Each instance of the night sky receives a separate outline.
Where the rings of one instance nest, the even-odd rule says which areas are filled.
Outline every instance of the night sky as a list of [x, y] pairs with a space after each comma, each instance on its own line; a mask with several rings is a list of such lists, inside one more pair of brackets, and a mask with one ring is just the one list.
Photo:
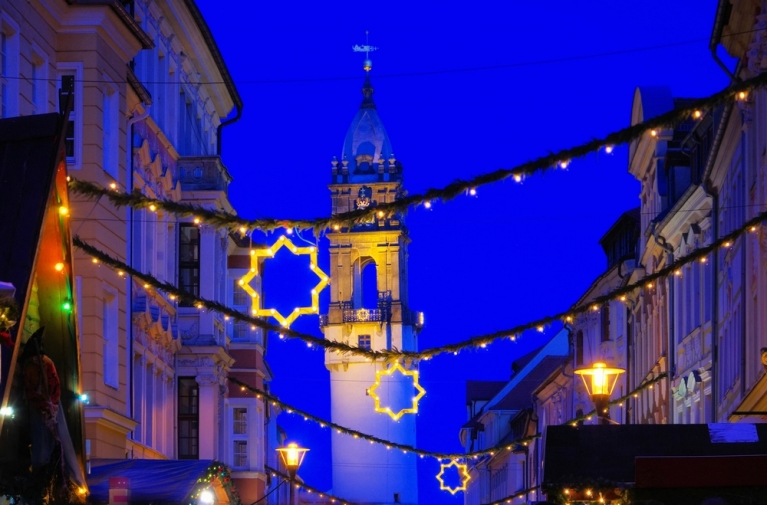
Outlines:
[[[665, 0], [574, 2], [470, 2], [459, 8], [446, 8], [444, 2], [238, 2], [235, 9], [213, 0], [198, 0], [245, 103], [242, 119], [223, 131], [223, 159], [234, 178], [229, 195], [237, 211], [246, 217], [311, 218], [329, 214], [330, 160], [340, 154], [345, 134], [361, 101], [363, 56], [350, 51], [353, 44], [365, 44], [365, 30], [370, 30], [370, 43], [381, 49], [372, 54], [375, 101], [396, 155], [404, 167], [405, 188], [414, 193], [503, 167], [510, 167], [560, 149], [577, 145], [628, 125], [634, 89], [641, 85], [669, 85], [676, 97], [703, 97], [728, 85], [728, 79], [707, 50], [717, 2], [713, 0]], [[449, 343], [523, 323], [568, 308], [607, 267], [598, 240], [624, 211], [639, 205], [639, 184], [627, 171], [627, 149], [623, 145], [609, 155], [603, 152], [573, 161], [567, 171], [550, 171], [516, 184], [512, 180], [478, 189], [478, 195], [411, 211], [406, 218], [412, 241], [409, 251], [411, 309], [425, 312], [426, 325], [419, 338], [421, 348]], [[465, 380], [508, 380], [512, 359], [539, 346], [556, 332], [553, 327], [544, 334], [526, 334], [519, 343], [501, 342], [482, 350], [442, 356], [421, 365], [422, 383], [427, 391], [418, 416], [419, 448], [460, 452], [459, 427], [466, 421]], [[329, 377], [322, 353], [298, 341], [284, 342], [270, 335], [267, 357], [275, 377], [271, 387], [284, 401], [329, 419]], [[321, 489], [331, 489], [329, 431], [285, 413], [279, 420], [291, 439], [311, 448], [300, 473], [307, 483]], [[298, 261], [281, 255], [265, 281], [265, 293], [279, 308], [306, 304], [314, 278], [289, 274]], [[419, 465], [420, 503], [459, 504], [464, 499], [438, 490], [436, 460], [426, 458]], [[303, 316], [292, 328], [321, 336], [316, 316]], [[321, 267], [327, 269], [327, 241], [322, 241]], [[279, 235], [262, 238], [272, 243]], [[326, 312], [327, 291], [321, 312]]]

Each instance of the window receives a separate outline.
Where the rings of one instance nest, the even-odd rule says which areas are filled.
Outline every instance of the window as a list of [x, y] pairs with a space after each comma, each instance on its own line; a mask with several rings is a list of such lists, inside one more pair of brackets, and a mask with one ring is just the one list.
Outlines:
[[104, 291], [103, 300], [102, 321], [103, 329], [103, 378], [104, 384], [114, 388], [119, 388], [118, 333], [118, 316], [117, 295], [113, 290], [109, 289]]
[[245, 407], [232, 407], [232, 467], [241, 469], [249, 467], [248, 448], [248, 409]]
[[[181, 290], [196, 296], [199, 295], [200, 245], [200, 235], [198, 226], [190, 223], [181, 223], [179, 229], [179, 286]], [[182, 306], [193, 306], [193, 301], [181, 299], [179, 305]]]
[[58, 71], [58, 111], [64, 114], [71, 98], [72, 105], [65, 135], [65, 142], [66, 158], [69, 169], [80, 169], [82, 165], [82, 101], [78, 98], [82, 96], [82, 76], [83, 68], [81, 63], [61, 63], [57, 65]]
[[47, 58], [43, 52], [33, 48], [32, 61], [31, 90], [32, 110], [34, 114], [42, 114], [47, 112], [48, 66], [48, 62]]
[[601, 310], [601, 341], [605, 342], [610, 340], [610, 311], [609, 304], [605, 304]]
[[580, 329], [576, 335], [576, 339], [575, 352], [576, 354], [575, 359], [576, 365], [584, 365], [584, 342], [583, 333]]
[[19, 27], [7, 15], [3, 14], [0, 29], [0, 113], [3, 118], [18, 116], [19, 92]]
[[247, 440], [234, 440], [233, 443], [233, 468], [248, 468]]
[[365, 349], [370, 350], [371, 348], [371, 335], [359, 335], [358, 338], [358, 347], [361, 349]]
[[[102, 145], [103, 163], [102, 167], [113, 179], [118, 180], [118, 161], [119, 151], [118, 142], [119, 126], [118, 122], [119, 116], [119, 96], [118, 89], [111, 82], [104, 85], [102, 109], [103, 119], [102, 123], [103, 141]], [[105, 80], [109, 79], [104, 75]]]
[[238, 321], [234, 323], [232, 338], [237, 339], [247, 339], [249, 336], [249, 326], [247, 322]]
[[199, 459], [199, 387], [195, 378], [191, 377], [178, 378], [178, 459]]
[[251, 306], [250, 297], [246, 291], [235, 282], [233, 292], [233, 305], [238, 306]]
[[247, 435], [247, 408], [233, 408], [233, 433], [236, 434]]
[[8, 108], [9, 92], [8, 88], [9, 84], [8, 59], [8, 36], [4, 33], [0, 32], [0, 116], [4, 118], [8, 117]]

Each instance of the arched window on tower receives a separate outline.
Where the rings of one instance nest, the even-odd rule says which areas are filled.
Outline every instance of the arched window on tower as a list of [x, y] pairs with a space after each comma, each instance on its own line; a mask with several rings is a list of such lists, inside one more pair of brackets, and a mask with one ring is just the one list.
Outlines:
[[356, 261], [354, 266], [353, 307], [356, 309], [364, 308], [371, 309], [377, 309], [378, 303], [377, 267], [375, 261], [369, 257], [362, 257]]

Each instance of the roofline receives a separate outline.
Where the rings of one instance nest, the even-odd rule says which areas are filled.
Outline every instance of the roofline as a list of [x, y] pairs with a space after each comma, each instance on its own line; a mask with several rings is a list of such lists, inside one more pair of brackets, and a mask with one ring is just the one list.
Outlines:
[[70, 5], [91, 6], [109, 6], [117, 15], [125, 25], [139, 41], [142, 45], [142, 49], [151, 49], [155, 47], [154, 41], [140, 26], [120, 2], [116, 0], [66, 0]]
[[198, 27], [222, 77], [224, 83], [236, 107], [241, 109], [243, 106], [241, 96], [236, 88], [228, 69], [207, 23], [201, 13], [194, 0], [183, 0]]
[[729, 18], [729, 8], [730, 4], [729, 0], [719, 0], [718, 3], [712, 30], [711, 38], [709, 42], [709, 48], [712, 52], [716, 50], [716, 46], [720, 43], [723, 30], [726, 23], [725, 18]]
[[[623, 212], [613, 223], [610, 227], [602, 236], [598, 241], [598, 244], [602, 244], [610, 233], [618, 227], [618, 224], [624, 221], [624, 218], [629, 218], [633, 219], [632, 213], [636, 210], [638, 214], [641, 213], [641, 207], [637, 206]], [[641, 220], [641, 214], [640, 215], [640, 219], [634, 221], [640, 224]]]

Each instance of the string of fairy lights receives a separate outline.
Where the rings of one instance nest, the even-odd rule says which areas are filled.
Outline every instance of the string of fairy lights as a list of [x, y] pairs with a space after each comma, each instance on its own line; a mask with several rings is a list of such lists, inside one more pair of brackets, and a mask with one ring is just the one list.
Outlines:
[[[614, 301], [626, 302], [637, 290], [653, 290], [657, 281], [679, 275], [682, 267], [696, 261], [706, 262], [709, 254], [723, 248], [729, 248], [743, 234], [755, 231], [767, 218], [767, 211], [759, 214], [740, 227], [635, 282], [563, 312], [500, 331], [471, 338], [452, 344], [415, 351], [365, 349], [290, 330], [290, 323], [301, 315], [318, 313], [319, 293], [331, 280], [318, 268], [316, 247], [297, 247], [283, 235], [273, 246], [251, 249], [251, 269], [239, 282], [252, 299], [251, 314], [244, 314], [221, 303], [190, 294], [169, 283], [160, 281], [150, 274], [141, 272], [74, 236], [73, 244], [92, 256], [94, 263], [103, 263], [112, 268], [121, 276], [130, 275], [143, 282], [144, 289], [165, 292], [171, 300], [177, 299], [192, 302], [195, 307], [218, 312], [230, 318], [291, 338], [303, 340], [309, 346], [347, 355], [365, 356], [369, 361], [381, 361], [393, 365], [376, 374], [376, 382], [370, 390], [375, 402], [375, 411], [390, 415], [395, 422], [403, 415], [418, 413], [418, 400], [426, 393], [418, 384], [417, 370], [403, 368], [401, 361], [411, 364], [443, 354], [457, 354], [466, 349], [481, 349], [498, 340], [508, 338], [514, 342], [525, 333], [534, 330], [540, 332], [553, 323], [570, 323], [577, 316]], [[745, 101], [750, 91], [767, 85], [767, 74], [761, 74], [691, 104], [610, 134], [600, 140], [594, 140], [573, 148], [562, 150], [510, 169], [501, 169], [466, 180], [460, 180], [443, 187], [400, 198], [393, 202], [319, 219], [303, 220], [283, 220], [268, 218], [250, 220], [193, 205], [146, 197], [136, 190], [131, 194], [120, 191], [114, 182], [107, 189], [86, 181], [70, 180], [70, 190], [90, 198], [105, 197], [118, 207], [126, 205], [155, 212], [160, 210], [193, 220], [195, 224], [227, 229], [245, 236], [255, 230], [268, 231], [279, 229], [313, 229], [317, 235], [327, 230], [348, 231], [356, 224], [375, 216], [381, 218], [397, 216], [416, 206], [431, 207], [435, 201], [448, 201], [463, 194], [474, 195], [478, 187], [510, 178], [519, 183], [534, 173], [553, 168], [566, 169], [572, 160], [603, 149], [610, 153], [615, 145], [635, 141], [646, 135], [658, 137], [661, 129], [686, 121], [701, 119], [701, 112], [734, 100]], [[259, 259], [272, 257], [280, 247], [286, 247], [296, 254], [310, 255], [310, 267], [321, 280], [312, 291], [312, 306], [301, 308], [286, 316], [260, 306], [260, 295], [249, 284], [258, 274]], [[514, 440], [503, 445], [466, 453], [440, 453], [393, 442], [336, 424], [284, 403], [275, 396], [231, 377], [230, 381], [290, 414], [295, 414], [346, 435], [383, 445], [388, 449], [437, 458], [441, 468], [436, 477], [443, 489], [453, 494], [465, 490], [470, 477], [467, 461], [493, 455], [502, 450], [513, 451], [538, 438], [539, 434]], [[391, 374], [395, 371], [412, 378], [417, 394], [413, 400], [413, 407], [394, 412], [380, 405], [380, 399], [374, 393], [379, 384], [380, 373]], [[624, 402], [668, 376], [664, 372], [643, 382], [634, 390], [606, 405], [623, 407]], [[457, 468], [460, 486], [447, 485], [442, 476], [452, 467]], [[600, 414], [593, 411], [566, 422], [575, 426]], [[274, 317], [280, 326], [269, 324], [264, 318]], [[307, 490], [322, 493], [303, 484]], [[492, 504], [511, 501], [511, 497]]]
[[207, 209], [197, 205], [147, 197], [139, 192], [128, 193], [120, 191], [117, 183], [112, 181], [107, 188], [83, 180], [70, 180], [70, 190], [93, 199], [103, 196], [119, 207], [129, 205], [139, 209], [161, 210], [183, 217], [192, 217], [200, 222], [216, 228], [225, 228], [245, 234], [255, 230], [270, 231], [282, 228], [313, 229], [317, 235], [325, 230], [342, 231], [373, 218], [389, 218], [405, 213], [410, 207], [423, 206], [428, 209], [437, 201], [448, 201], [462, 195], [474, 195], [479, 187], [511, 178], [520, 184], [525, 178], [538, 172], [553, 169], [567, 169], [573, 159], [579, 158], [603, 149], [609, 153], [616, 145], [628, 143], [639, 139], [646, 134], [656, 138], [663, 129], [691, 119], [696, 120], [701, 119], [703, 110], [710, 110], [724, 103], [747, 100], [751, 91], [767, 85], [767, 75], [760, 74], [752, 78], [732, 85], [708, 97], [693, 101], [689, 104], [609, 134], [602, 139], [595, 139], [575, 147], [566, 149], [544, 156], [509, 169], [500, 169], [465, 180], [457, 180], [439, 189], [429, 189], [422, 193], [403, 196], [391, 202], [317, 219], [283, 219], [271, 218], [245, 219], [226, 212]]
[[543, 332], [547, 326], [557, 323], [571, 323], [577, 315], [597, 310], [605, 304], [616, 301], [627, 302], [630, 295], [636, 290], [654, 290], [658, 280], [680, 275], [683, 266], [696, 262], [707, 262], [709, 254], [717, 250], [730, 248], [742, 234], [756, 232], [758, 226], [767, 219], [767, 210], [757, 215], [739, 227], [708, 245], [697, 249], [639, 280], [562, 312], [499, 331], [469, 338], [456, 343], [433, 347], [418, 351], [406, 351], [391, 349], [374, 350], [361, 348], [333, 340], [329, 340], [268, 323], [261, 318], [248, 315], [220, 303], [188, 293], [167, 282], [160, 281], [151, 275], [137, 270], [82, 240], [77, 235], [73, 239], [74, 245], [93, 257], [93, 261], [102, 263], [116, 270], [119, 275], [131, 275], [142, 281], [146, 290], [153, 288], [167, 293], [172, 300], [180, 299], [193, 303], [196, 307], [218, 312], [229, 318], [248, 323], [255, 327], [279, 333], [281, 337], [300, 339], [310, 347], [322, 348], [340, 354], [362, 356], [372, 361], [393, 362], [401, 359], [412, 360], [427, 360], [441, 354], [456, 354], [467, 349], [483, 349], [497, 340], [508, 339], [515, 341], [527, 332]]
[[[281, 400], [277, 396], [232, 377], [228, 380], [238, 386], [242, 392], [247, 391], [254, 394], [256, 398], [275, 406], [279, 406], [285, 413], [303, 417], [304, 421], [311, 421], [317, 423], [320, 427], [334, 430], [339, 434], [343, 434], [357, 439], [366, 440], [373, 444], [379, 444], [384, 446], [389, 450], [400, 450], [405, 454], [411, 453], [422, 457], [434, 457], [440, 465], [440, 472], [435, 476], [440, 484], [440, 488], [454, 494], [465, 489], [469, 479], [468, 461], [484, 457], [492, 457], [504, 451], [515, 451], [522, 447], [527, 446], [536, 439], [540, 438], [540, 434], [518, 438], [493, 447], [480, 450], [460, 453], [444, 453], [419, 449], [409, 445], [390, 441], [348, 428], [314, 415]], [[607, 403], [608, 407], [616, 406], [623, 407], [624, 403], [632, 398], [636, 398], [645, 390], [652, 389], [654, 385], [667, 377], [667, 373], [663, 372], [653, 378], [645, 380], [636, 388], [622, 396]], [[444, 472], [451, 467], [456, 467], [459, 475], [463, 478], [460, 486], [452, 486], [444, 482]], [[575, 426], [584, 421], [589, 421], [598, 415], [595, 409], [586, 414], [571, 419], [562, 424]], [[503, 503], [505, 499], [494, 503]]]
[[[397, 443], [356, 430], [348, 428], [305, 411], [281, 400], [277, 396], [233, 377], [229, 377], [229, 381], [238, 386], [241, 392], [250, 392], [257, 398], [279, 407], [287, 414], [303, 417], [303, 421], [311, 421], [323, 428], [335, 430], [338, 434], [342, 434], [384, 446], [388, 449], [400, 450], [407, 454], [411, 453], [423, 457], [430, 457], [440, 460], [476, 459], [483, 456], [493, 456], [503, 450], [513, 451], [517, 446], [525, 446], [540, 436], [539, 434], [515, 439], [509, 442], [481, 450], [458, 453], [446, 453], [419, 449], [410, 445]], [[667, 374], [663, 372], [652, 378], [644, 381], [631, 391], [620, 397], [606, 404], [610, 407], [614, 406], [623, 407], [626, 401], [637, 396], [645, 390], [652, 389], [655, 384], [666, 378]], [[562, 424], [570, 424], [575, 426], [580, 422], [592, 420], [597, 414], [595, 409], [583, 415], [571, 419]]]

